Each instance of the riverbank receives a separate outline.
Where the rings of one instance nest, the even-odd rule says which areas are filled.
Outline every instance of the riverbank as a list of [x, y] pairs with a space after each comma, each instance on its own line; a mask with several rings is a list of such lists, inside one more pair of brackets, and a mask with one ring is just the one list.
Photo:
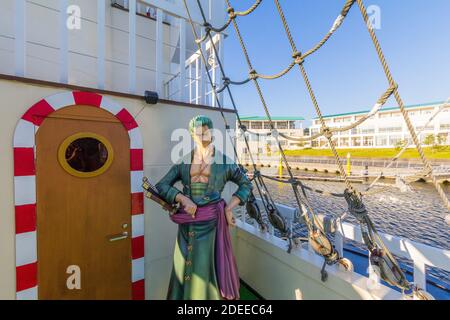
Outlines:
[[[368, 149], [337, 149], [338, 153], [340, 157], [346, 157], [348, 153], [353, 158], [375, 158], [380, 159], [393, 158], [398, 154], [399, 150], [394, 148], [385, 148], [381, 149], [373, 148]], [[333, 155], [331, 150], [327, 149], [302, 149], [300, 150], [286, 150], [285, 152], [287, 156], [298, 157], [332, 157]], [[450, 160], [450, 146], [434, 148], [430, 147], [424, 148], [425, 156], [430, 159]], [[420, 158], [419, 154], [415, 148], [411, 148], [404, 152], [400, 159], [418, 159]]]
[[[346, 156], [340, 158], [341, 163], [344, 165], [346, 172], [350, 172], [350, 176], [357, 178], [366, 177], [373, 177], [381, 175], [386, 178], [397, 178], [398, 176], [411, 177], [416, 176], [418, 181], [423, 180], [427, 181], [430, 177], [422, 177], [424, 168], [422, 161], [419, 159], [401, 159], [394, 161], [390, 158], [375, 158], [351, 157], [349, 162]], [[315, 172], [336, 174], [340, 173], [334, 157], [324, 156], [320, 157], [306, 156], [294, 156], [288, 155], [287, 158], [291, 167], [295, 171], [294, 175], [301, 175], [299, 171], [308, 172]], [[450, 182], [450, 160], [442, 159], [429, 159], [434, 169], [434, 174], [440, 182]], [[265, 168], [278, 168], [276, 174], [279, 174], [280, 165], [285, 170], [285, 164], [281, 161], [279, 156], [253, 156], [258, 167]], [[250, 159], [242, 156], [241, 161], [246, 167], [250, 167], [251, 163]]]

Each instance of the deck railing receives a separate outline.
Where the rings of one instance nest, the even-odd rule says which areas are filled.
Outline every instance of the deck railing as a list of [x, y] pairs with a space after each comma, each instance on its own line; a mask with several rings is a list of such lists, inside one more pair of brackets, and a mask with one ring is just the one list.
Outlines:
[[[413, 265], [413, 275], [414, 283], [422, 288], [426, 288], [427, 276], [427, 267], [437, 268], [450, 273], [450, 251], [434, 247], [399, 237], [383, 233], [379, 234], [388, 249], [395, 255], [412, 261]], [[343, 257], [345, 240], [350, 240], [364, 245], [360, 227], [346, 222], [337, 223], [334, 235], [334, 243], [337, 250]], [[279, 212], [284, 216], [291, 227], [298, 216], [298, 210], [294, 208], [279, 204], [277, 204]], [[375, 273], [369, 268], [369, 278], [375, 283], [380, 283], [380, 279], [377, 278]], [[255, 226], [258, 225], [256, 223], [250, 224], [247, 221], [247, 215], [245, 212], [241, 217], [242, 223]], [[271, 226], [268, 231], [274, 234], [274, 230]], [[262, 206], [260, 199], [257, 199], [261, 208]]]

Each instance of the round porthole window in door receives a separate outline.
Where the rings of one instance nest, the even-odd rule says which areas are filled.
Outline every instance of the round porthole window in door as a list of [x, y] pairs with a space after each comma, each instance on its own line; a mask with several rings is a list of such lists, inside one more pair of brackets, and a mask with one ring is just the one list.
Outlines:
[[82, 178], [89, 178], [101, 175], [109, 169], [113, 161], [114, 155], [113, 149], [109, 141], [104, 137], [94, 133], [84, 132], [72, 135], [65, 139], [60, 146], [58, 152], [58, 160], [64, 170], [74, 176]]

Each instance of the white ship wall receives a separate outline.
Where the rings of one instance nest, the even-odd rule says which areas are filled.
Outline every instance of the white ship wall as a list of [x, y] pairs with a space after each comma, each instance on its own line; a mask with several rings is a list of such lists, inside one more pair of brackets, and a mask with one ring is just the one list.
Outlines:
[[[26, 57], [27, 77], [58, 82], [59, 78], [59, 51], [60, 45], [59, 0], [28, 0], [26, 6], [27, 58]], [[81, 30], [69, 30], [69, 84], [97, 87], [97, 1], [87, 0], [69, 0], [68, 5], [78, 5], [81, 9]], [[105, 86], [108, 90], [124, 92], [128, 92], [128, 46], [129, 42], [128, 27], [128, 12], [123, 10], [111, 7], [111, 1], [105, 0], [106, 4], [106, 13]], [[145, 17], [137, 16], [136, 27], [136, 47], [137, 85], [136, 92], [142, 93], [146, 90], [155, 90], [156, 84], [155, 76], [156, 64], [156, 21]], [[3, 0], [0, 9], [0, 73], [9, 74], [14, 74], [14, 34], [15, 0]], [[166, 81], [176, 73], [171, 69], [171, 58], [178, 44], [179, 36], [179, 26], [174, 18], [171, 25], [163, 24], [163, 74]], [[194, 52], [188, 51], [186, 55], [188, 57]]]

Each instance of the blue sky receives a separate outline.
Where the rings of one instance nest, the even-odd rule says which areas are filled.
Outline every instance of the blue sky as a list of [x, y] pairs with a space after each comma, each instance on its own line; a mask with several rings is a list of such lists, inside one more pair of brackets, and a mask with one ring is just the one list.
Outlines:
[[[415, 104], [429, 102], [442, 101], [450, 97], [450, 0], [365, 0], [366, 6], [377, 5], [381, 10], [381, 28], [377, 33], [395, 79], [399, 85], [400, 92], [406, 104]], [[324, 114], [330, 114], [370, 109], [388, 85], [358, 7], [355, 5], [341, 28], [329, 42], [317, 53], [304, 63]], [[245, 40], [255, 68], [259, 73], [270, 74], [275, 73], [286, 67], [290, 61], [291, 50], [273, 1], [267, 0], [249, 17], [237, 18]], [[304, 52], [318, 42], [329, 29], [343, 6], [345, 0], [280, 0], [299, 49]], [[284, 78], [272, 81], [260, 80], [272, 115], [304, 116], [307, 120], [316, 116], [299, 71], [296, 67]], [[248, 70], [233, 28], [228, 28], [229, 37], [225, 43], [225, 65], [229, 77], [235, 80], [242, 80], [246, 77]], [[241, 115], [265, 115], [252, 83], [242, 86], [233, 86], [232, 89]], [[233, 4], [237, 10], [247, 9], [255, 0], [233, 0]], [[391, 98], [386, 106], [396, 106], [395, 101]], [[226, 98], [226, 106], [230, 105]]]

